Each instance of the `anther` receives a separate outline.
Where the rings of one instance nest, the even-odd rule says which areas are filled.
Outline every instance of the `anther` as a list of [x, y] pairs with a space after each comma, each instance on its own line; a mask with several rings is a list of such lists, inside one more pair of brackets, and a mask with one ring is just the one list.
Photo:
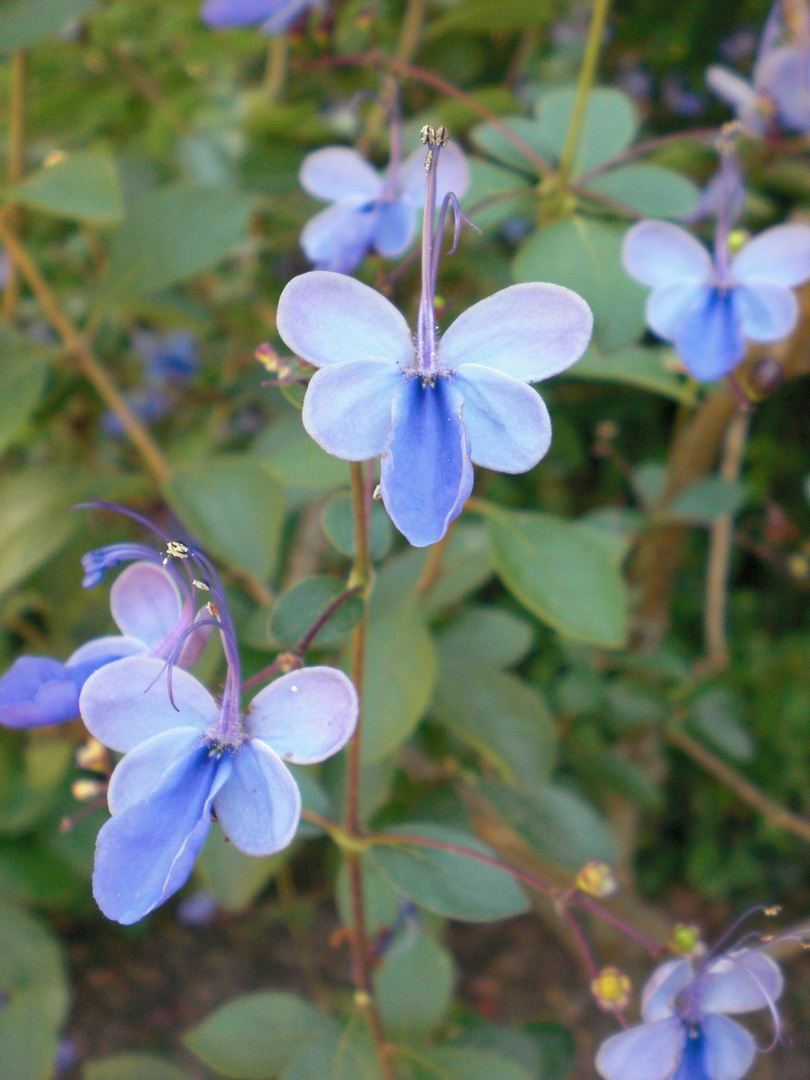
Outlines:
[[169, 541], [167, 544], [167, 554], [163, 561], [163, 565], [167, 564], [170, 558], [178, 558], [183, 559], [188, 557], [189, 553], [188, 547], [183, 543], [176, 541]]
[[210, 586], [204, 581], [196, 579], [193, 579], [192, 584], [198, 589], [202, 591], [210, 591]]

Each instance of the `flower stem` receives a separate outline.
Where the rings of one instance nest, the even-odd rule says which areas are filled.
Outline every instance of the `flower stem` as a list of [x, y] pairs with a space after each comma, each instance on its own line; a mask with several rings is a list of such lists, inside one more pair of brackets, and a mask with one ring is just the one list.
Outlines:
[[[27, 68], [27, 54], [23, 51], [17, 51], [13, 56], [11, 63], [11, 92], [9, 106], [9, 152], [7, 176], [9, 185], [14, 186], [22, 181], [24, 168], [25, 92]], [[2, 301], [2, 318], [8, 322], [13, 318], [19, 295], [19, 274], [13, 259], [8, 268], [8, 274]], [[11, 206], [5, 212], [8, 225], [16, 234], [20, 227], [20, 208]]]
[[263, 90], [267, 100], [272, 103], [278, 102], [281, 97], [286, 82], [288, 66], [289, 41], [286, 35], [280, 35], [271, 38], [268, 48], [266, 65], [263, 82]]
[[[424, 13], [424, 0], [408, 0], [399, 39], [395, 53], [395, 60], [407, 63], [415, 53], [418, 45]], [[358, 149], [361, 154], [367, 154], [375, 142], [379, 130], [395, 101], [396, 89], [396, 78], [389, 74], [382, 92], [382, 100], [374, 105], [368, 116], [363, 134], [358, 143]]]
[[594, 6], [577, 87], [577, 93], [559, 164], [558, 175], [562, 185], [566, 182], [571, 172], [585, 121], [588, 99], [595, 80], [610, 0], [594, 0]]

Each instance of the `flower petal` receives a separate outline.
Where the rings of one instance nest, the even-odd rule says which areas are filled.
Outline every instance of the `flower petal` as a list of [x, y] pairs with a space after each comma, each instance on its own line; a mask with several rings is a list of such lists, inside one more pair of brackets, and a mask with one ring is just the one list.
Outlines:
[[647, 981], [643, 990], [641, 1004], [641, 1015], [645, 1022], [659, 1021], [675, 1015], [675, 999], [693, 982], [694, 974], [691, 963], [686, 959], [674, 959], [661, 964]]
[[188, 727], [178, 727], [153, 736], [130, 751], [116, 766], [111, 776], [107, 794], [108, 804], [111, 814], [117, 814], [150, 797], [160, 784], [168, 770], [177, 762], [202, 746], [200, 729]]
[[710, 281], [713, 273], [712, 262], [708, 251], [694, 236], [672, 223], [660, 221], [641, 221], [630, 228], [624, 238], [622, 252], [623, 265], [629, 274], [644, 284], [651, 286], [666, 285], [685, 277], [704, 282]]
[[79, 700], [82, 719], [89, 731], [105, 745], [114, 750], [126, 752], [155, 735], [179, 727], [192, 727], [203, 730], [215, 724], [220, 713], [212, 696], [193, 676], [175, 667], [172, 674], [172, 690], [176, 709], [169, 698], [166, 663], [157, 657], [137, 656], [119, 660], [100, 669], [86, 681]]
[[79, 686], [71, 677], [70, 673], [62, 663], [51, 658], [22, 656], [18, 658], [7, 672], [0, 679], [0, 724], [10, 728], [28, 728], [63, 722], [78, 717]]
[[745, 345], [742, 333], [742, 318], [737, 306], [736, 289], [723, 293], [717, 289], [711, 289], [706, 294], [704, 301], [687, 315], [676, 339], [676, 345], [681, 358], [695, 378], [705, 381], [712, 381], [720, 378], [734, 369], [742, 359], [745, 351]]
[[[452, 191], [460, 201], [470, 186], [470, 173], [465, 154], [455, 142], [451, 141], [440, 152], [437, 170], [436, 206], [440, 207], [445, 195]], [[402, 164], [398, 178], [398, 186], [400, 191], [412, 200], [417, 207], [423, 207], [426, 188], [426, 174], [424, 165], [426, 154], [425, 149], [417, 149]]]
[[739, 307], [742, 317], [742, 327], [746, 338], [758, 342], [774, 342], [788, 336], [794, 329], [798, 321], [799, 313], [799, 304], [794, 294], [789, 288], [762, 279], [758, 281], [752, 278], [737, 288]]
[[772, 100], [775, 105], [779, 121], [784, 127], [803, 132], [810, 130], [810, 59], [806, 45], [786, 45], [770, 50], [757, 64], [755, 70], [755, 81], [758, 90]]
[[275, 5], [273, 0], [206, 0], [201, 9], [200, 16], [203, 22], [212, 27], [221, 28], [238, 27], [257, 23], [268, 17]]
[[734, 1021], [716, 1013], [707, 1013], [702, 1022], [703, 1061], [706, 1080], [740, 1080], [749, 1070], [756, 1054], [756, 1044], [750, 1033]]
[[238, 849], [249, 855], [264, 856], [272, 854], [289, 845], [294, 837], [300, 817], [301, 805], [300, 793], [292, 776], [276, 753], [261, 740], [246, 740], [233, 755], [231, 774], [214, 801], [215, 813], [226, 835]]
[[611, 1037], [600, 1047], [595, 1062], [596, 1069], [605, 1080], [671, 1080], [682, 1057], [687, 1036], [686, 1029], [678, 1017], [636, 1026]]
[[671, 341], [676, 340], [688, 314], [703, 302], [710, 288], [704, 283], [691, 278], [685, 278], [654, 289], [649, 295], [646, 306], [646, 320], [651, 330], [661, 338]]
[[706, 81], [711, 90], [733, 107], [740, 114], [754, 108], [757, 96], [756, 90], [749, 82], [727, 68], [717, 65], [710, 65], [706, 71]]
[[378, 197], [382, 182], [377, 170], [355, 150], [348, 147], [333, 146], [320, 149], [309, 154], [304, 158], [299, 173], [299, 180], [305, 191], [317, 198], [331, 202], [346, 198], [359, 196], [367, 201]]
[[278, 332], [288, 347], [299, 356], [318, 367], [350, 360], [374, 358], [389, 359], [404, 368], [411, 365], [415, 354], [411, 334], [404, 317], [387, 299], [370, 287], [344, 275], [321, 271], [312, 271], [292, 279], [282, 292], [277, 309]]
[[251, 703], [245, 721], [247, 733], [266, 742], [282, 759], [298, 764], [311, 764], [322, 761], [336, 753], [346, 745], [355, 730], [359, 709], [357, 694], [352, 683], [342, 671], [326, 666], [316, 666], [289, 673], [276, 680], [259, 692]]
[[424, 384], [417, 378], [405, 382], [394, 399], [391, 431], [381, 463], [381, 492], [384, 504], [393, 522], [411, 544], [418, 547], [434, 543], [443, 537], [451, 520], [458, 514], [472, 487], [472, 479], [467, 439], [461, 417], [464, 402], [451, 380], [439, 377], [434, 385]]
[[786, 224], [767, 229], [746, 243], [730, 264], [730, 274], [735, 281], [746, 284], [749, 278], [767, 280], [775, 284], [791, 287], [799, 285], [810, 279], [810, 226], [798, 224]]
[[261, 25], [261, 30], [265, 33], [271, 35], [283, 34], [296, 20], [303, 13], [310, 8], [322, 6], [322, 0], [277, 0], [273, 0], [269, 6], [274, 10], [271, 18]]
[[708, 966], [700, 978], [700, 1007], [710, 1012], [727, 1013], [743, 1013], [769, 1007], [781, 996], [784, 985], [782, 973], [775, 961], [768, 955], [756, 949], [744, 949], [722, 956]]
[[309, 384], [304, 401], [302, 417], [305, 428], [311, 437], [329, 453], [344, 460], [361, 461], [380, 455], [390, 430], [393, 398], [405, 379], [401, 370], [391, 362], [373, 359], [352, 361], [332, 365], [316, 372]]
[[590, 339], [593, 321], [590, 309], [584, 300], [571, 290], [552, 284], [531, 282], [510, 286], [468, 308], [449, 328], [440, 340], [439, 350], [442, 363], [451, 369], [464, 364], [478, 364], [496, 370], [525, 382], [539, 381], [568, 368], [582, 355]]
[[383, 201], [378, 204], [378, 211], [373, 240], [373, 245], [376, 252], [385, 258], [394, 258], [404, 253], [412, 242], [416, 227], [417, 209], [410, 200], [401, 199], [394, 201]]
[[378, 216], [377, 204], [347, 200], [335, 204], [318, 213], [306, 223], [300, 238], [301, 247], [308, 259], [317, 264], [319, 269], [342, 274], [351, 273], [360, 263], [371, 247]]
[[166, 639], [174, 634], [183, 612], [183, 598], [171, 574], [161, 566], [148, 562], [136, 562], [123, 570], [114, 582], [110, 592], [110, 607], [113, 618], [123, 634], [142, 641], [148, 649], [157, 650]]
[[507, 473], [521, 473], [533, 468], [548, 450], [551, 439], [551, 423], [547, 408], [539, 394], [525, 383], [493, 369], [474, 364], [464, 364], [457, 369], [454, 381], [464, 399], [463, 420], [470, 446], [470, 458], [473, 464]]
[[206, 747], [198, 747], [175, 762], [165, 773], [159, 785], [146, 800], [130, 806], [110, 819], [98, 834], [92, 891], [103, 914], [126, 925], [136, 922], [162, 903], [185, 883], [210, 828], [212, 803], [219, 788], [227, 779], [231, 766], [231, 758], [211, 758]]

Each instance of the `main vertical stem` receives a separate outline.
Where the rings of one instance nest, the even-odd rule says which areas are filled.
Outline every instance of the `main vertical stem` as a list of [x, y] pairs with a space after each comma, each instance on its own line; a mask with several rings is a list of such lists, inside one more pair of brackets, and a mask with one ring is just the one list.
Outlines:
[[574, 106], [559, 163], [558, 174], [560, 181], [564, 184], [569, 178], [574, 162], [585, 119], [588, 99], [595, 80], [610, 0], [594, 0], [593, 12], [578, 82]]
[[[24, 171], [25, 88], [26, 84], [27, 60], [25, 52], [17, 51], [13, 56], [11, 63], [11, 87], [8, 124], [9, 138], [9, 153], [7, 174], [9, 186], [14, 186], [22, 180]], [[19, 295], [19, 273], [14, 263], [10, 261], [7, 273], [7, 278], [2, 301], [2, 316], [5, 321], [12, 320]], [[16, 233], [20, 227], [20, 209], [12, 206], [5, 211], [7, 225]]]
[[[363, 588], [363, 614], [353, 631], [351, 651], [351, 676], [360, 700], [360, 712], [355, 733], [348, 747], [345, 828], [350, 837], [359, 838], [361, 834], [360, 807], [361, 742], [363, 712], [363, 684], [368, 603], [367, 591], [371, 576], [369, 537], [370, 508], [363, 464], [350, 463], [355, 549], [354, 563], [348, 586]], [[345, 855], [347, 866], [352, 924], [351, 928], [352, 974], [355, 985], [355, 1003], [364, 1011], [384, 1080], [396, 1080], [383, 1028], [374, 1003], [365, 915], [361, 858], [359, 852], [347, 851]]]

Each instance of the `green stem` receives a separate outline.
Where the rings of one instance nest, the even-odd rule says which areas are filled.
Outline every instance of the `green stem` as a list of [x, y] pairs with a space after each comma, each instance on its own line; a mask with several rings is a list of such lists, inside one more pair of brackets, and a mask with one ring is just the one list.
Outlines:
[[561, 184], [565, 184], [571, 172], [585, 121], [588, 99], [595, 80], [610, 0], [594, 0], [594, 7], [577, 88], [577, 92], [573, 110], [559, 164], [558, 174]]
[[[399, 39], [395, 53], [395, 60], [406, 63], [411, 59], [417, 49], [424, 13], [424, 0], [408, 0]], [[395, 104], [396, 86], [396, 78], [392, 75], [386, 80], [382, 94], [382, 101], [375, 104], [368, 117], [363, 134], [358, 143], [359, 153], [367, 154], [375, 142], [380, 127]]]
[[[25, 95], [27, 68], [27, 54], [23, 51], [18, 51], [12, 56], [11, 67], [11, 87], [8, 128], [9, 150], [7, 174], [9, 186], [14, 186], [22, 181], [24, 168], [25, 106]], [[13, 318], [19, 295], [20, 278], [16, 265], [13, 260], [9, 266], [2, 301], [2, 316], [5, 321], [9, 321]], [[15, 233], [19, 232], [20, 224], [20, 211], [18, 207], [8, 206], [5, 211], [6, 221]]]
[[289, 43], [285, 34], [271, 38], [269, 45], [263, 83], [264, 94], [271, 103], [277, 102], [282, 95], [287, 78]]

